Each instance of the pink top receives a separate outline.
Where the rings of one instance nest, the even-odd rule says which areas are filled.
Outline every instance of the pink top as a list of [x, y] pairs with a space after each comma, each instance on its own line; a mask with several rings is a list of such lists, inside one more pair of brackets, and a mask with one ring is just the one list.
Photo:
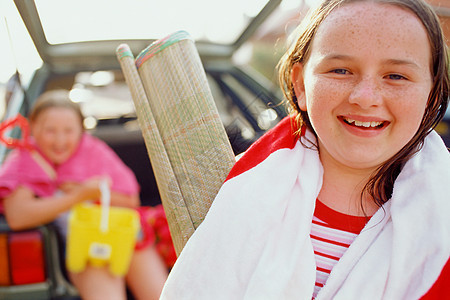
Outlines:
[[[17, 149], [10, 153], [0, 170], [0, 199], [5, 197], [18, 187], [19, 185], [23, 185], [33, 190], [37, 197], [52, 196], [61, 184], [68, 181], [75, 182], [81, 182], [93, 176], [106, 175], [110, 177], [112, 181], [112, 190], [129, 195], [136, 195], [139, 191], [139, 186], [134, 174], [122, 161], [111, 148], [102, 141], [86, 133], [82, 137], [80, 144], [74, 155], [61, 165], [57, 166], [53, 165], [41, 152], [41, 154], [55, 170], [57, 175], [55, 180], [52, 180], [32, 157], [29, 150]], [[34, 141], [31, 142], [35, 145]]]

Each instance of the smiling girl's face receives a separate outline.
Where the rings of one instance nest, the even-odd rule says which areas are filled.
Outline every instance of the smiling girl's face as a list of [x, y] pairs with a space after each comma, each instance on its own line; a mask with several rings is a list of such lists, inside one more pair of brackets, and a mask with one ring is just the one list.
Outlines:
[[79, 115], [72, 109], [64, 107], [51, 107], [40, 112], [35, 121], [32, 122], [31, 126], [32, 132], [37, 144], [42, 152], [49, 160], [58, 165], [69, 159], [76, 150], [80, 141], [83, 131]]
[[298, 63], [292, 69], [292, 80], [300, 108], [308, 113], [311, 124], [317, 134], [321, 159], [324, 164], [329, 163], [352, 169], [366, 169], [372, 171], [403, 148], [415, 134], [421, 122], [432, 85], [430, 44], [425, 28], [419, 19], [410, 11], [392, 5], [369, 2], [358, 2], [345, 5], [332, 11], [320, 26], [314, 38], [306, 64]]

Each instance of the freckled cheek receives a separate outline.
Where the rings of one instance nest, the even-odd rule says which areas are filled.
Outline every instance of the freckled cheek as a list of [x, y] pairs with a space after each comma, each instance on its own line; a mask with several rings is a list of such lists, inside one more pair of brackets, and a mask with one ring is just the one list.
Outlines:
[[417, 105], [408, 105], [400, 106], [402, 107], [397, 106], [397, 115], [399, 119], [401, 118], [405, 123], [409, 125], [409, 127], [413, 128], [416, 130], [418, 129], [422, 120], [424, 115], [425, 109], [424, 103], [420, 103]]
[[418, 117], [422, 118], [426, 107], [429, 95], [429, 91], [426, 91], [418, 89], [408, 89], [410, 90], [397, 93], [392, 93], [384, 99], [388, 99], [390, 107], [398, 112], [403, 112], [402, 116], [409, 115], [416, 118]]
[[421, 91], [417, 91], [416, 93], [404, 93], [403, 95], [399, 95], [397, 98], [393, 97], [389, 101], [388, 108], [393, 118], [394, 124], [398, 124], [392, 128], [401, 131], [404, 138], [409, 140], [416, 133], [420, 126], [426, 108], [427, 100], [428, 95], [421, 94]]
[[314, 85], [314, 88], [306, 91], [306, 97], [307, 109], [309, 114], [322, 115], [328, 114], [333, 111], [333, 109], [340, 105], [345, 98], [347, 94], [345, 87], [341, 83], [341, 85], [334, 83], [326, 82]]

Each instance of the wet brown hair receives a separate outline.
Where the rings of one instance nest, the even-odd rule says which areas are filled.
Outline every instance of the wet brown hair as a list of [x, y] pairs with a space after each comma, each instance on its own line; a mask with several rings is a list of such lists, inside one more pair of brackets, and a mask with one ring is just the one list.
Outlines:
[[29, 115], [29, 119], [31, 123], [35, 122], [41, 113], [50, 108], [66, 108], [71, 110], [75, 112], [79, 117], [80, 122], [80, 126], [84, 129], [83, 123], [84, 117], [81, 110], [80, 106], [76, 103], [70, 100], [69, 91], [60, 89], [58, 90], [54, 90], [48, 91], [40, 95], [37, 99]]
[[291, 74], [294, 64], [307, 62], [311, 48], [312, 41], [319, 27], [328, 15], [336, 8], [349, 3], [364, 2], [370, 2], [393, 5], [413, 12], [423, 24], [429, 38], [432, 60], [430, 68], [433, 82], [425, 111], [420, 127], [413, 137], [398, 153], [382, 164], [372, 176], [364, 188], [362, 193], [368, 193], [374, 200], [377, 205], [381, 206], [391, 198], [394, 183], [403, 166], [410, 157], [422, 148], [425, 138], [442, 119], [447, 109], [449, 97], [449, 77], [448, 54], [444, 36], [438, 18], [431, 7], [422, 0], [324, 0], [315, 10], [311, 11], [298, 28], [296, 41], [282, 58], [278, 64], [280, 85], [287, 100], [290, 111], [296, 114], [297, 129], [305, 126], [314, 132], [307, 113], [299, 108], [291, 79]]

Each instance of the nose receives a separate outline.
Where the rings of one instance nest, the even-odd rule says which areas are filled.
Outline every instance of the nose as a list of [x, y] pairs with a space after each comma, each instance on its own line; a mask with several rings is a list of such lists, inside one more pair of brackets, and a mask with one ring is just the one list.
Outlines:
[[58, 131], [55, 135], [55, 144], [59, 146], [62, 146], [66, 144], [67, 138], [66, 134], [64, 132]]
[[354, 86], [350, 95], [349, 99], [349, 103], [358, 105], [362, 108], [366, 109], [375, 106], [379, 106], [382, 102], [382, 96], [381, 89], [375, 78], [368, 76], [366, 77], [362, 77]]

